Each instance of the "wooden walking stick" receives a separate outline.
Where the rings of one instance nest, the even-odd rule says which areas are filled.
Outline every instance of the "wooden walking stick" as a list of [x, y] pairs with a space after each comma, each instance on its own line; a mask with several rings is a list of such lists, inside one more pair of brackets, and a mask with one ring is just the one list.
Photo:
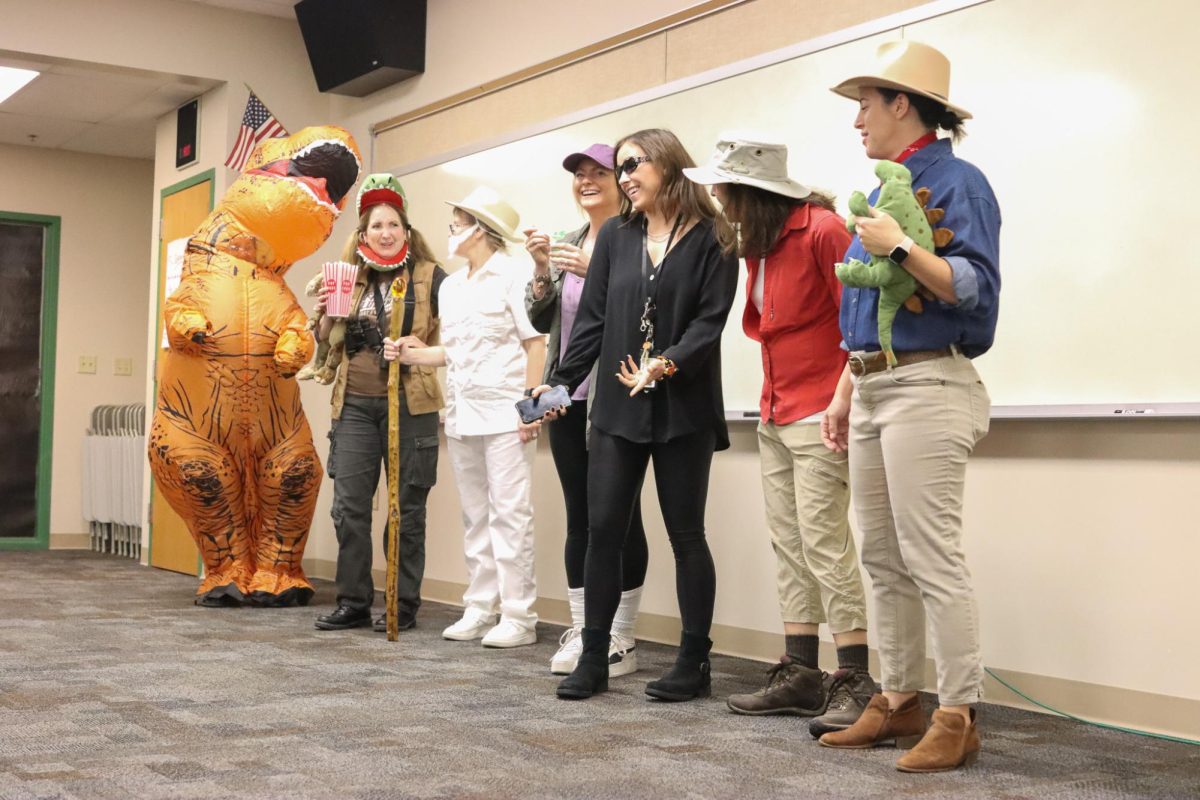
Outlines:
[[[388, 363], [388, 511], [386, 589], [385, 593], [386, 615], [386, 637], [389, 642], [398, 641], [398, 599], [396, 585], [399, 567], [399, 532], [401, 521], [399, 497], [401, 483], [400, 422], [399, 396], [400, 390], [400, 363], [398, 359]], [[395, 341], [401, 338], [408, 275], [402, 270], [391, 283], [392, 307], [389, 328], [390, 338]]]

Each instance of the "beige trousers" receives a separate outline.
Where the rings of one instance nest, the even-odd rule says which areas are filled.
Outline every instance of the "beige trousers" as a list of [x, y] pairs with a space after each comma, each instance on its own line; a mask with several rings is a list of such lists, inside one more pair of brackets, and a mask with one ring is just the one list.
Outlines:
[[959, 354], [855, 378], [850, 419], [850, 473], [856, 513], [863, 538], [863, 563], [872, 577], [883, 689], [900, 692], [924, 689], [926, 623], [937, 669], [939, 702], [946, 706], [970, 704], [982, 699], [982, 673], [977, 610], [971, 576], [962, 550], [962, 512], [964, 479], [968, 455], [988, 430], [991, 400], [972, 363]]
[[765, 421], [758, 426], [760, 458], [767, 523], [777, 560], [777, 585], [783, 621], [790, 623], [828, 623], [832, 634], [866, 629], [865, 597], [854, 543], [847, 520], [849, 500], [847, 455], [830, 452], [821, 441], [819, 424], [797, 422], [781, 426]]

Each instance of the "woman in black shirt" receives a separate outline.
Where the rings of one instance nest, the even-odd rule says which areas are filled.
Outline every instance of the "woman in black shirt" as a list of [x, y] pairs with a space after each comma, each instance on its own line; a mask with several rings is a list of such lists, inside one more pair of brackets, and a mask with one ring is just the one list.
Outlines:
[[712, 453], [729, 447], [721, 388], [719, 341], [733, 300], [738, 276], [735, 257], [723, 254], [715, 228], [721, 223], [706, 192], [686, 179], [681, 170], [695, 164], [671, 131], [653, 129], [630, 134], [617, 143], [618, 180], [624, 194], [621, 216], [606, 222], [597, 238], [567, 354], [549, 381], [576, 389], [599, 358], [600, 367], [591, 416], [588, 486], [590, 535], [585, 568], [585, 618], [583, 653], [574, 672], [557, 687], [559, 698], [583, 698], [607, 689], [609, 630], [619, 600], [622, 546], [649, 460], [653, 458], [658, 498], [675, 557], [677, 591], [683, 631], [681, 649], [674, 667], [660, 679], [647, 684], [646, 694], [662, 700], [686, 700], [711, 693], [708, 658], [715, 588], [715, 570], [705, 538], [704, 515]]

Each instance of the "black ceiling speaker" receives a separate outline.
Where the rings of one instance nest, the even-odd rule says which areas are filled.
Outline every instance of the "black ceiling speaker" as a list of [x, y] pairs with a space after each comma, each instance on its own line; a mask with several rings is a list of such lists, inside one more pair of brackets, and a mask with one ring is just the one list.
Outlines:
[[294, 7], [319, 91], [361, 97], [422, 73], [425, 67], [425, 48], [427, 0], [301, 0]]

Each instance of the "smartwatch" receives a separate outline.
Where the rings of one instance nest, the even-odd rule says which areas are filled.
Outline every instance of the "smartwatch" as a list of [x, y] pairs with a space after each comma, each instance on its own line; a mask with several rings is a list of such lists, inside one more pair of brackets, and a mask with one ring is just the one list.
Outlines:
[[906, 236], [889, 254], [889, 258], [898, 265], [903, 263], [908, 256], [910, 251], [914, 243], [911, 237]]

